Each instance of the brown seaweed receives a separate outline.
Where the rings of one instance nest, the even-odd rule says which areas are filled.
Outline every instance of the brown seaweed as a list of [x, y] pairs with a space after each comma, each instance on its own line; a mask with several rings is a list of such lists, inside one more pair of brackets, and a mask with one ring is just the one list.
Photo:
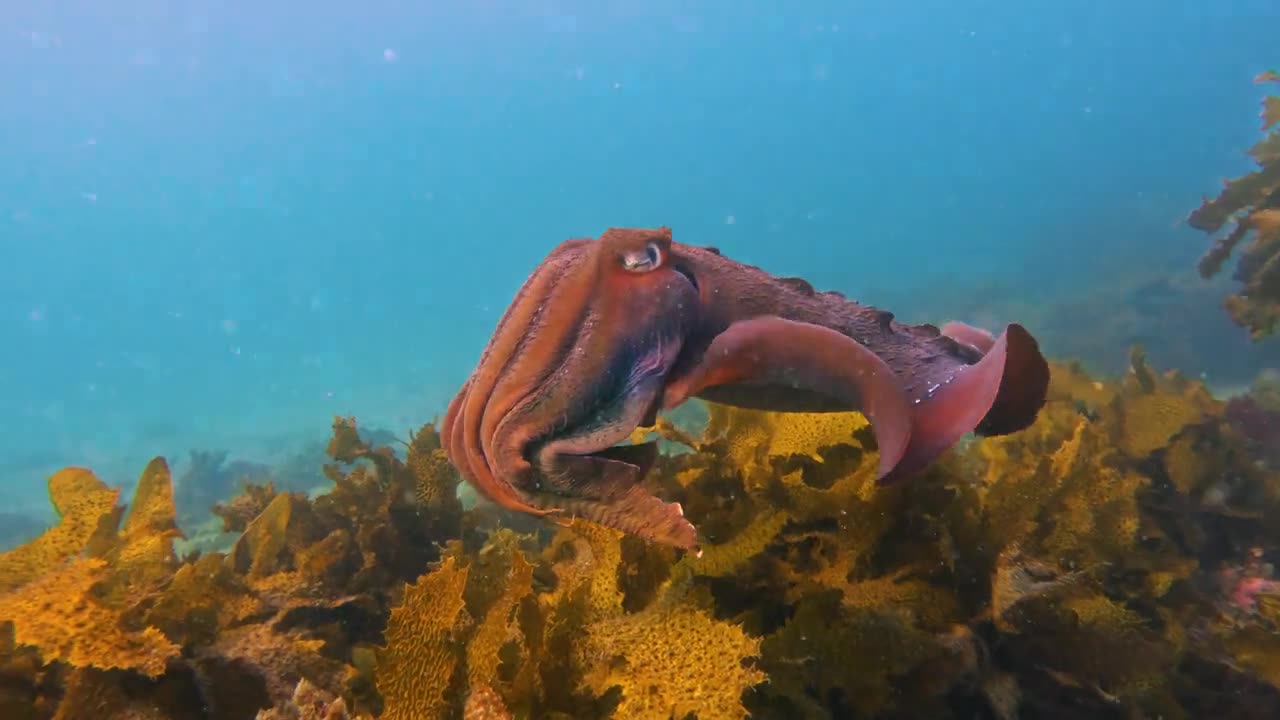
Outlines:
[[560, 526], [520, 525], [485, 503], [466, 509], [433, 425], [404, 439], [404, 454], [368, 442], [353, 419], [335, 418], [325, 473], [333, 486], [315, 498], [253, 484], [221, 507], [238, 540], [224, 551], [176, 555], [176, 516], [167, 464], [158, 458], [145, 469], [129, 507], [87, 469], [69, 468], [50, 477], [51, 496], [62, 520], [39, 538], [0, 557], [7, 581], [0, 598], [0, 711], [15, 718], [106, 716], [157, 718], [720, 718], [1251, 717], [1280, 712], [1280, 584], [1272, 570], [1280, 533], [1263, 519], [1280, 512], [1280, 472], [1260, 459], [1244, 424], [1197, 381], [1152, 367], [1138, 348], [1123, 379], [1092, 378], [1072, 365], [1055, 365], [1046, 409], [1023, 434], [966, 441], [914, 482], [877, 487], [875, 438], [857, 413], [773, 414], [708, 404], [705, 419], [660, 419], [632, 440], [658, 439], [665, 450], [652, 470], [657, 492], [680, 503], [707, 536], [699, 558], [580, 520]]
[[[1215, 239], [1199, 264], [1200, 274], [1206, 278], [1216, 275], [1236, 250], [1248, 240], [1240, 254], [1234, 277], [1240, 284], [1240, 290], [1226, 299], [1226, 308], [1235, 323], [1247, 329], [1255, 340], [1271, 336], [1280, 317], [1280, 127], [1280, 96], [1270, 95], [1262, 100], [1261, 131], [1268, 133], [1248, 152], [1257, 168], [1242, 177], [1227, 181], [1217, 197], [1206, 200], [1186, 219], [1191, 226], [1210, 234], [1217, 233], [1230, 222], [1232, 229]], [[1254, 78], [1257, 83], [1273, 83], [1280, 80], [1275, 72], [1265, 72]]]

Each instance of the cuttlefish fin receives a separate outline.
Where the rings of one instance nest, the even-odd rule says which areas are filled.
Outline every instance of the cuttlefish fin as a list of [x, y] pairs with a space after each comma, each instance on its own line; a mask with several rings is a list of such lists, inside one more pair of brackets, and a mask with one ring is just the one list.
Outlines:
[[658, 453], [656, 441], [642, 444], [616, 446], [588, 455], [560, 454], [550, 461], [539, 497], [563, 510], [564, 514], [578, 517], [653, 541], [700, 553], [696, 528], [686, 519], [680, 503], [667, 503], [644, 489], [642, 480], [655, 461]]
[[[909, 401], [900, 380], [882, 358], [848, 336], [822, 326], [765, 315], [737, 322], [714, 338], [698, 364], [683, 375], [670, 381], [664, 393], [664, 407], [671, 408], [708, 390], [727, 387], [736, 388], [732, 394], [743, 399], [742, 406], [750, 406], [752, 393], [782, 396], [789, 393], [828, 398], [838, 406], [863, 413], [870, 423], [879, 449], [879, 476], [884, 476], [897, 466], [907, 449], [913, 433]], [[720, 392], [715, 399], [727, 397]]]
[[989, 332], [984, 329], [976, 327], [957, 321], [953, 321], [945, 324], [941, 329], [941, 333], [959, 342], [970, 346], [983, 355], [989, 354], [997, 339]]
[[922, 470], [969, 432], [984, 436], [1009, 434], [1025, 428], [1034, 421], [1047, 396], [1049, 369], [1034, 339], [1022, 325], [1010, 324], [997, 339], [981, 329], [954, 322], [944, 326], [942, 333], [983, 353], [981, 359], [944, 378], [920, 378], [925, 386], [934, 390], [926, 396], [912, 400], [912, 430], [911, 441], [897, 466], [879, 480], [883, 484], [891, 483]]
[[[994, 436], [1010, 434], [1025, 429], [1033, 424], [1047, 399], [1051, 373], [1047, 362], [1041, 353], [1034, 337], [1021, 325], [1009, 324], [997, 344], [1002, 340], [1005, 345], [1005, 361], [995, 399], [984, 417], [974, 429], [975, 433], [982, 436]], [[953, 328], [959, 323], [950, 323]]]

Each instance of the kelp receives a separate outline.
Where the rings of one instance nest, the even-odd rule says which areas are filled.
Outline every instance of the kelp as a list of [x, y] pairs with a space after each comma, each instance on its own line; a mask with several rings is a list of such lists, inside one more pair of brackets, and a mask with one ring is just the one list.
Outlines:
[[[1280, 318], [1280, 126], [1280, 96], [1268, 95], [1262, 101], [1261, 130], [1267, 134], [1248, 151], [1257, 168], [1246, 175], [1226, 182], [1217, 197], [1205, 200], [1188, 218], [1188, 224], [1197, 229], [1213, 235], [1230, 223], [1230, 229], [1214, 241], [1199, 263], [1201, 277], [1209, 278], [1217, 274], [1235, 251], [1247, 240], [1238, 260], [1234, 278], [1240, 285], [1239, 291], [1228, 297], [1225, 306], [1234, 322], [1249, 331], [1252, 338], [1261, 339], [1272, 335]], [[1257, 76], [1256, 83], [1280, 83], [1280, 74], [1270, 70]]]
[[1093, 378], [1073, 364], [1054, 364], [1048, 404], [1033, 427], [1009, 437], [967, 440], [920, 476], [899, 486], [877, 487], [875, 439], [860, 414], [773, 414], [708, 405], [704, 422], [659, 421], [633, 438], [658, 437], [664, 450], [649, 480], [701, 529], [704, 553], [696, 557], [577, 519], [537, 523], [458, 501], [458, 478], [429, 423], [397, 447], [370, 444], [353, 418], [335, 418], [323, 472], [332, 486], [314, 497], [250, 480], [215, 510], [237, 540], [223, 551], [175, 552], [181, 534], [167, 462], [158, 457], [145, 468], [129, 505], [86, 468], [67, 468], [48, 479], [59, 524], [0, 558], [0, 714], [6, 717], [263, 718], [670, 718], [1269, 717], [1280, 712], [1280, 585], [1271, 566], [1280, 536], [1280, 474], [1256, 440], [1259, 413], [1276, 413], [1271, 384], [1260, 381], [1248, 411], [1213, 398], [1200, 381], [1152, 368], [1136, 347], [1122, 379]]
[[[0, 565], [9, 570], [0, 604], [1, 662], [9, 669], [22, 666], [31, 672], [10, 678], [9, 688], [31, 701], [22, 712], [31, 717], [131, 716], [236, 718], [272, 711], [263, 717], [312, 717], [315, 701], [299, 709], [299, 697], [328, 697], [324, 718], [367, 715], [379, 705], [368, 657], [381, 637], [394, 594], [392, 579], [414, 579], [441, 556], [441, 547], [459, 536], [460, 509], [452, 505], [436, 512], [413, 501], [423, 486], [438, 485], [441, 493], [454, 492], [458, 480], [446, 463], [422, 463], [416, 455], [440, 450], [413, 442], [410, 464], [379, 456], [379, 466], [365, 465], [358, 451], [346, 449], [326, 471], [335, 483], [333, 490], [314, 502], [299, 493], [266, 493], [272, 498], [243, 526], [239, 539], [227, 553], [193, 553], [179, 561], [174, 551], [177, 512], [167, 463], [156, 457], [143, 472], [126, 515], [117, 494], [84, 468], [69, 468], [50, 477], [50, 493], [62, 521], [33, 542], [0, 556]], [[335, 437], [353, 428], [352, 420], [335, 420]], [[250, 485], [251, 502], [232, 505], [261, 505], [263, 493]], [[430, 470], [430, 474], [415, 474], [408, 465]]]

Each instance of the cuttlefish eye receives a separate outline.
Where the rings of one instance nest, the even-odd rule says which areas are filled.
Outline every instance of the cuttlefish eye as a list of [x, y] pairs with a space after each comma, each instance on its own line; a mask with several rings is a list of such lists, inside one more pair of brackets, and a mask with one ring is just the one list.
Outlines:
[[655, 270], [662, 262], [662, 250], [656, 243], [648, 242], [642, 250], [630, 251], [622, 255], [622, 266], [628, 271], [640, 273]]

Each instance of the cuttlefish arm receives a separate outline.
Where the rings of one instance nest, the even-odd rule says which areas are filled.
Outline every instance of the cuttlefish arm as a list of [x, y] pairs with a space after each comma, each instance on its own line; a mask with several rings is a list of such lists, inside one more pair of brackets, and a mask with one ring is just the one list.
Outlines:
[[696, 532], [677, 503], [666, 503], [645, 490], [641, 481], [656, 458], [656, 445], [619, 446], [637, 426], [653, 421], [667, 374], [681, 352], [685, 336], [696, 323], [697, 293], [689, 278], [664, 264], [671, 245], [669, 236], [621, 231], [607, 234], [598, 241], [568, 241], [553, 251], [525, 283], [501, 320], [476, 369], [452, 403], [441, 428], [448, 454], [461, 473], [481, 494], [507, 509], [540, 515], [574, 515], [660, 542], [695, 549]]
[[[752, 387], [780, 387], [792, 392], [820, 393], [850, 409], [858, 409], [868, 418], [878, 442], [880, 471], [883, 476], [896, 467], [909, 446], [912, 433], [912, 416], [906, 392], [888, 364], [864, 346], [830, 328], [771, 316], [760, 316], [737, 322], [715, 337], [694, 369], [666, 385], [663, 401], [664, 408], [676, 407], [691, 397], [713, 395], [712, 390], [735, 386], [742, 393], [752, 393]], [[758, 401], [738, 404], [757, 406]]]

